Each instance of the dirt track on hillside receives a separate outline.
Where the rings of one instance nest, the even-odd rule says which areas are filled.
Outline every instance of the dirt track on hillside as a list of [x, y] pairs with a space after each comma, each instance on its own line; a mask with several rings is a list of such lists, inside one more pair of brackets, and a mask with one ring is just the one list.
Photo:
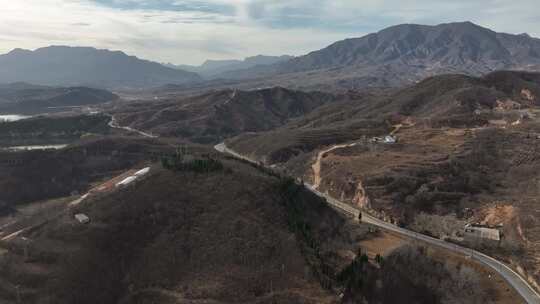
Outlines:
[[326, 154], [335, 150], [343, 148], [353, 147], [359, 144], [359, 142], [354, 142], [356, 143], [346, 144], [336, 145], [329, 148], [318, 153], [316, 160], [312, 166], [313, 174], [313, 185], [315, 189], [318, 189], [322, 181], [321, 172], [321, 164], [322, 160]]

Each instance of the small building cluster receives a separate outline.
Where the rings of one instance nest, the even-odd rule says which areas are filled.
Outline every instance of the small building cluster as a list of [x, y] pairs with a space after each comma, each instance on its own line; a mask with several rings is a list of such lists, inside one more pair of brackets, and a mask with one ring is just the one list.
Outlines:
[[90, 218], [86, 215], [81, 213], [82, 214], [75, 214], [75, 219], [81, 224], [88, 224], [90, 222]]
[[132, 175], [127, 177], [118, 183], [117, 182], [116, 187], [121, 187], [126, 186], [130, 184], [139, 178], [145, 175], [150, 171], [150, 167], [148, 167], [138, 171]]
[[392, 135], [386, 135], [388, 136], [380, 137], [373, 137], [371, 140], [371, 142], [389, 144], [393, 144], [397, 143], [398, 140], [396, 136]]
[[492, 226], [476, 224], [466, 224], [464, 232], [465, 238], [473, 241], [480, 240], [486, 240], [501, 241], [501, 230], [502, 226]]

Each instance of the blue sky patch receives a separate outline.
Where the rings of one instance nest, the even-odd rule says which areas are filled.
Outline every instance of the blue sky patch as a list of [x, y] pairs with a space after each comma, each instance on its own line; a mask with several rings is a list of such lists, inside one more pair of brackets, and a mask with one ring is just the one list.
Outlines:
[[190, 12], [192, 11], [225, 15], [234, 15], [235, 11], [234, 6], [230, 5], [205, 2], [203, 1], [191, 1], [155, 0], [90, 0], [100, 5], [113, 8], [127, 10], [147, 10], [170, 11], [183, 11]]

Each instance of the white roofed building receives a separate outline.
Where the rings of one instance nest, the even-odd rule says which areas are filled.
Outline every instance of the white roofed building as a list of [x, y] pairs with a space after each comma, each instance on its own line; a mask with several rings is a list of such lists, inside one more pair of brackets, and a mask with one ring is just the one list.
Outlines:
[[501, 234], [499, 229], [497, 228], [482, 225], [470, 224], [465, 225], [465, 237], [474, 240], [483, 239], [497, 241], [501, 241]]
[[82, 224], [86, 224], [90, 222], [90, 218], [87, 215], [83, 214], [77, 214], [74, 216], [77, 221]]
[[150, 169], [150, 167], [146, 167], [146, 168], [140, 170], [135, 173], [134, 176], [141, 177], [139, 176], [143, 176], [149, 173]]
[[137, 176], [129, 176], [120, 182], [116, 184], [116, 187], [126, 186], [133, 182], [137, 179]]

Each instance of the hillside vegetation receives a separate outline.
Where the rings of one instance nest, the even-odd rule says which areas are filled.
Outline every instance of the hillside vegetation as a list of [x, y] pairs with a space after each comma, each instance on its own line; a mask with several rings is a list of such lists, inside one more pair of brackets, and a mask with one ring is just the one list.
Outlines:
[[198, 143], [217, 143], [226, 138], [234, 136], [244, 132], [253, 132], [269, 130], [282, 125], [294, 118], [302, 116], [320, 106], [340, 98], [327, 93], [294, 91], [281, 88], [273, 88], [251, 91], [226, 90], [208, 93], [192, 97], [178, 98], [155, 101], [143, 101], [121, 105], [114, 110], [115, 116], [120, 124], [143, 130], [166, 137], [174, 137], [186, 139]]
[[84, 87], [71, 87], [63, 88], [40, 86], [23, 83], [12, 83], [14, 84], [0, 85], [0, 113], [34, 114], [60, 111], [63, 108], [97, 105], [112, 101], [118, 99], [118, 96], [108, 91]]
[[19, 152], [0, 152], [0, 201], [4, 203], [6, 207], [43, 200], [68, 196], [72, 193], [85, 193], [93, 184], [144, 161], [159, 153], [170, 152], [174, 149], [165, 144], [148, 140], [137, 140], [118, 137], [89, 139], [60, 150], [33, 151]]
[[[537, 186], [540, 144], [540, 78], [538, 74], [519, 72], [495, 72], [480, 78], [456, 75], [436, 76], [393, 94], [321, 107], [302, 118], [270, 132], [242, 135], [227, 142], [229, 147], [243, 154], [275, 166], [318, 185], [320, 190], [360, 208], [364, 208], [383, 219], [439, 238], [449, 238], [484, 251], [512, 265], [526, 276], [534, 286], [540, 278], [539, 249], [534, 240], [538, 239], [536, 208], [538, 192]], [[467, 242], [462, 237], [465, 223], [482, 223], [490, 225], [503, 225], [501, 242]], [[386, 144], [373, 137], [383, 137], [390, 134], [396, 135], [397, 143]]]
[[[9, 241], [1, 241], [0, 269], [3, 274], [0, 284], [0, 300], [7, 302], [42, 303], [267, 303], [349, 303], [368, 299], [370, 303], [394, 303], [398, 298], [409, 303], [451, 303], [444, 300], [456, 296], [464, 303], [477, 303], [478, 294], [474, 289], [479, 280], [473, 275], [465, 277], [451, 266], [435, 262], [428, 254], [412, 249], [372, 261], [356, 247], [359, 240], [378, 237], [378, 233], [364, 225], [350, 224], [316, 196], [289, 178], [278, 178], [263, 172], [255, 166], [206, 152], [202, 149], [185, 163], [210, 159], [223, 165], [220, 169], [199, 171], [189, 166], [168, 168], [153, 165], [149, 176], [126, 187], [90, 197], [75, 207], [61, 209], [63, 202], [44, 203], [34, 216], [25, 215], [25, 221], [34, 225]], [[429, 290], [433, 275], [445, 286], [459, 286], [459, 281], [467, 284], [465, 296], [457, 288]], [[404, 275], [412, 261], [426, 263], [414, 279]], [[88, 215], [90, 223], [80, 224], [72, 216], [81, 213]], [[394, 293], [383, 292], [391, 287]]]
[[429, 78], [413, 86], [385, 94], [353, 95], [347, 100], [321, 106], [310, 113], [275, 130], [253, 134], [244, 134], [229, 141], [232, 147], [241, 152], [259, 159], [264, 159], [269, 163], [285, 161], [296, 155], [311, 151], [316, 147], [390, 133], [397, 124], [433, 127], [448, 127], [459, 128], [476, 127], [489, 125], [491, 121], [507, 121], [508, 124], [530, 114], [526, 109], [540, 105], [540, 74], [520, 72], [503, 72], [493, 72], [482, 78], [477, 78], [460, 75], [445, 75]]
[[109, 134], [110, 130], [109, 125], [110, 117], [103, 115], [95, 115], [91, 116], [82, 115], [78, 116], [52, 117], [42, 116], [11, 122], [0, 122], [0, 147], [35, 145], [68, 144], [86, 137]]

